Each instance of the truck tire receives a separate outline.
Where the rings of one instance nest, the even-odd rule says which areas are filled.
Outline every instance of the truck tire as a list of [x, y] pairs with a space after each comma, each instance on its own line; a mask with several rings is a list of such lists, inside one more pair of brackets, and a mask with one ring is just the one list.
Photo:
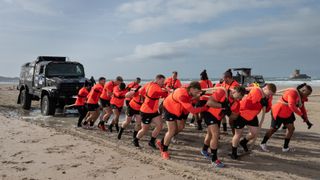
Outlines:
[[52, 99], [50, 99], [48, 95], [44, 95], [41, 100], [41, 111], [42, 115], [46, 116], [50, 115], [54, 115], [55, 113], [55, 104]]
[[30, 109], [31, 105], [31, 96], [26, 89], [24, 89], [20, 91], [20, 102], [23, 109], [28, 110]]

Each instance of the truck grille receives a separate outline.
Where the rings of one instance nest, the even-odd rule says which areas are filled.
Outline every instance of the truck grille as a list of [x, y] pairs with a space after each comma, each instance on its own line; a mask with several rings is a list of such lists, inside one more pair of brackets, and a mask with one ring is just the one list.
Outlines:
[[69, 83], [67, 84], [62, 84], [60, 85], [59, 94], [63, 96], [73, 96], [78, 94], [78, 92], [83, 85], [82, 85], [79, 83]]

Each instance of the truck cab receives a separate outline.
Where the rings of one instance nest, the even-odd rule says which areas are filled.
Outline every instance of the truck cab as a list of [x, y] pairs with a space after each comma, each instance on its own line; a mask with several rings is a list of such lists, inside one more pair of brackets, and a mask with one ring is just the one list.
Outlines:
[[83, 85], [85, 81], [85, 74], [83, 65], [78, 62], [72, 61], [67, 61], [67, 57], [47, 56], [39, 56], [35, 61], [29, 62], [25, 64], [21, 67], [21, 70], [18, 88], [19, 91], [18, 104], [21, 104], [22, 108], [27, 110], [30, 109], [33, 100], [37, 101], [41, 101], [40, 105], [41, 107], [41, 113], [44, 115], [54, 115], [56, 108], [62, 108], [66, 105], [73, 104], [76, 96], [79, 90]]

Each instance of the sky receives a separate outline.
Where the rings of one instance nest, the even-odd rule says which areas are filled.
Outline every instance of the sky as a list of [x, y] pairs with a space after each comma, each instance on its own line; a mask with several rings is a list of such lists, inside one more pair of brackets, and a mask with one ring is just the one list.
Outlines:
[[85, 66], [86, 76], [113, 78], [118, 75], [122, 75], [125, 79], [138, 77], [151, 78], [160, 73], [170, 77], [172, 71], [177, 70], [181, 78], [198, 78], [201, 71], [206, 68], [210, 78], [218, 78], [227, 68], [242, 67], [253, 67], [253, 74], [260, 74], [266, 77], [287, 77], [297, 68], [313, 77], [320, 77], [320, 0], [137, 0], [89, 0], [0, 0], [0, 76], [8, 76], [15, 77], [19, 75], [21, 65], [32, 60], [41, 55], [66, 56], [72, 60], [81, 62]]

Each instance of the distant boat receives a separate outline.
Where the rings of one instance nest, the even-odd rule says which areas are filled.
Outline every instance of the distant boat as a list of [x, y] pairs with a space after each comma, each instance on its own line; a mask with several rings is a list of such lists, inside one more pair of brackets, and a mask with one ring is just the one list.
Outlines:
[[289, 78], [291, 80], [298, 80], [307, 81], [305, 80], [310, 81], [311, 79], [311, 77], [305, 74], [300, 74], [300, 70], [298, 69], [296, 69]]

